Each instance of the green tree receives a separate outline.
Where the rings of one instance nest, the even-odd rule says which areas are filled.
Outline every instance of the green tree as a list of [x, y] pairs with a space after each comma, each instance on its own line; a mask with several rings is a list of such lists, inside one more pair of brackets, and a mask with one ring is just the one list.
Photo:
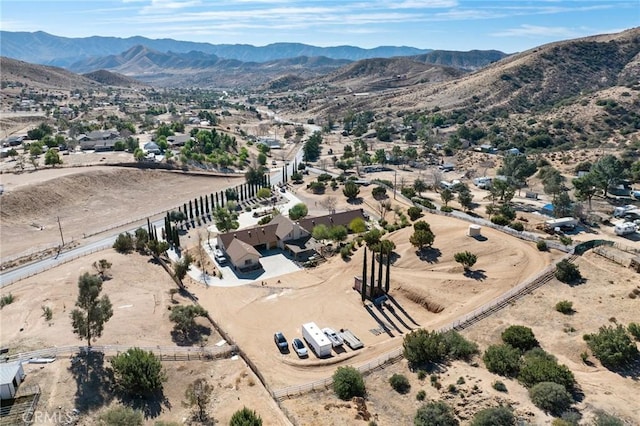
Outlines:
[[230, 420], [229, 426], [262, 426], [262, 420], [260, 416], [253, 410], [251, 410], [247, 407], [243, 407], [242, 409], [235, 412], [232, 416]]
[[483, 360], [488, 370], [493, 373], [509, 377], [517, 376], [519, 371], [521, 354], [517, 349], [505, 344], [499, 345], [492, 345], [487, 348], [483, 356]]
[[189, 384], [185, 390], [185, 401], [182, 402], [183, 406], [194, 409], [193, 418], [199, 422], [205, 422], [211, 419], [207, 411], [208, 406], [210, 402], [214, 387], [208, 383], [206, 379], [202, 378], [198, 378]]
[[50, 149], [46, 152], [45, 157], [45, 165], [50, 165], [54, 167], [59, 164], [62, 164], [63, 162], [57, 150], [51, 149]]
[[238, 215], [235, 210], [235, 203], [230, 203], [223, 207], [219, 207], [215, 210], [214, 215], [214, 219], [216, 227], [220, 232], [227, 232], [231, 230], [239, 228], [239, 223], [237, 219]]
[[559, 364], [554, 356], [546, 352], [540, 348], [536, 348], [525, 353], [518, 374], [518, 380], [527, 387], [531, 387], [542, 382], [553, 382], [561, 385], [567, 390], [572, 391], [575, 386], [575, 378], [572, 372], [564, 365]]
[[336, 225], [338, 226], [334, 226], [329, 229], [329, 235], [330, 239], [334, 241], [339, 242], [346, 240], [347, 236], [348, 236], [348, 232], [347, 228], [341, 225]]
[[98, 416], [98, 424], [101, 426], [142, 426], [144, 422], [144, 416], [142, 412], [129, 407], [119, 406], [115, 406], [105, 411]]
[[175, 263], [174, 268], [174, 272], [177, 278], [181, 281], [186, 277], [188, 271], [193, 260], [192, 256], [187, 252], [179, 261]]
[[601, 410], [596, 410], [593, 422], [593, 426], [624, 426], [624, 422], [616, 416], [609, 414]]
[[411, 387], [410, 383], [406, 376], [397, 373], [393, 374], [389, 380], [391, 387], [399, 393], [404, 394], [408, 393]]
[[420, 194], [428, 189], [428, 187], [426, 183], [421, 179], [416, 179], [414, 182], [413, 187], [418, 194]]
[[509, 203], [515, 195], [515, 191], [512, 185], [508, 182], [502, 179], [494, 179], [491, 184], [490, 193], [492, 197], [504, 203]]
[[525, 352], [535, 347], [540, 346], [531, 328], [519, 325], [513, 325], [508, 327], [502, 332], [501, 337], [504, 343], [508, 344], [513, 347], [522, 351]]
[[261, 165], [255, 165], [249, 167], [245, 173], [245, 180], [247, 184], [260, 185], [264, 182], [265, 174], [265, 167]]
[[79, 277], [78, 284], [79, 292], [75, 306], [78, 306], [71, 313], [73, 332], [79, 336], [79, 338], [87, 340], [87, 345], [91, 347], [92, 339], [100, 337], [104, 329], [104, 324], [109, 321], [113, 314], [112, 305], [107, 295], [99, 297], [102, 290], [102, 279], [98, 276], [85, 273]]
[[257, 197], [260, 198], [267, 198], [271, 197], [271, 190], [268, 188], [260, 188], [257, 192]]
[[433, 401], [424, 405], [418, 409], [414, 418], [414, 426], [458, 426], [459, 422], [455, 417], [453, 410], [449, 405], [442, 401]]
[[327, 239], [330, 237], [329, 229], [326, 225], [322, 224], [317, 224], [312, 230], [312, 234], [313, 238], [319, 241]]
[[566, 283], [572, 283], [580, 281], [582, 278], [581, 274], [577, 266], [565, 259], [564, 259], [556, 264], [555, 277], [560, 281]]
[[416, 220], [422, 216], [422, 210], [418, 207], [413, 206], [408, 208], [407, 213], [412, 221]]
[[382, 232], [378, 229], [374, 228], [369, 231], [364, 234], [363, 233], [363, 238], [368, 248], [373, 250], [374, 247], [379, 244], [382, 236]]
[[113, 247], [117, 252], [125, 254], [133, 251], [134, 247], [134, 243], [132, 235], [126, 232], [118, 235], [114, 243]]
[[463, 265], [465, 271], [472, 267], [477, 261], [477, 255], [474, 254], [468, 251], [465, 251], [454, 254], [454, 260], [459, 263]]
[[367, 230], [367, 226], [365, 221], [361, 218], [354, 218], [349, 224], [349, 229], [354, 233], [359, 234], [364, 232]]
[[379, 186], [378, 186], [372, 189], [372, 195], [376, 200], [380, 200], [386, 198], [387, 196], [386, 192], [386, 188]]
[[628, 334], [624, 326], [619, 324], [615, 327], [611, 326], [601, 326], [598, 333], [584, 335], [584, 337], [594, 356], [607, 368], [614, 370], [626, 366], [639, 359], [639, 352], [637, 347]]
[[575, 189], [575, 196], [577, 200], [584, 201], [588, 201], [590, 211], [592, 208], [592, 198], [596, 195], [597, 191], [596, 180], [595, 174], [589, 173], [581, 177], [573, 179], [572, 183]]
[[516, 419], [511, 409], [503, 406], [493, 407], [484, 409], [475, 414], [471, 423], [471, 426], [511, 426], [515, 425]]
[[466, 211], [470, 210], [473, 206], [473, 194], [468, 189], [466, 190], [462, 190], [458, 192], [458, 201], [465, 211]]
[[441, 191], [440, 195], [442, 202], [446, 205], [444, 206], [448, 206], [448, 203], [453, 200], [455, 196], [451, 190], [447, 188], [446, 188]]
[[130, 348], [130, 349], [114, 357], [111, 361], [111, 365], [114, 372], [115, 381], [118, 388], [130, 395], [138, 397], [145, 397], [153, 393], [162, 389], [162, 383], [167, 380], [160, 361], [151, 351], [145, 351], [139, 348]]
[[375, 151], [373, 161], [380, 164], [384, 164], [387, 162], [385, 150], [383, 149], [379, 149]]
[[428, 230], [429, 231], [423, 230], [415, 230], [413, 234], [410, 237], [410, 243], [415, 247], [421, 250], [426, 246], [431, 247], [434, 241], [435, 237], [432, 231]]
[[306, 142], [303, 147], [303, 160], [306, 162], [311, 162], [315, 161], [319, 158], [321, 151], [322, 136], [321, 133], [316, 131], [310, 136]]
[[308, 209], [305, 203], [298, 203], [298, 204], [294, 205], [288, 212], [290, 219], [295, 220], [305, 217], [308, 213]]
[[194, 334], [198, 327], [196, 322], [196, 318], [201, 317], [206, 317], [208, 313], [201, 305], [181, 305], [173, 307], [169, 318], [174, 324], [174, 329], [180, 336], [184, 340], [189, 340], [195, 337]]
[[139, 147], [135, 149], [133, 153], [134, 159], [139, 162], [140, 161], [144, 160], [145, 156], [145, 155], [144, 151], [140, 148]]
[[345, 400], [349, 400], [354, 397], [365, 397], [365, 384], [362, 375], [358, 370], [349, 366], [345, 367], [338, 367], [333, 376], [333, 387], [334, 391], [339, 398]]
[[535, 385], [529, 390], [529, 394], [532, 401], [537, 407], [555, 416], [559, 416], [569, 408], [573, 402], [572, 397], [563, 386], [556, 383], [548, 382], [543, 382]]
[[593, 165], [591, 173], [594, 174], [595, 185], [601, 189], [605, 197], [607, 197], [608, 188], [616, 183], [625, 176], [625, 168], [622, 162], [617, 157], [609, 154], [602, 157]]
[[498, 169], [498, 174], [506, 176], [516, 183], [524, 183], [526, 186], [526, 180], [537, 172], [537, 164], [533, 161], [529, 161], [525, 155], [514, 155], [510, 154], [504, 157], [502, 167]]
[[348, 200], [352, 200], [356, 198], [359, 194], [360, 190], [358, 185], [352, 181], [347, 181], [344, 186], [343, 190], [343, 194], [347, 197]]
[[267, 161], [267, 157], [265, 153], [261, 152], [258, 155], [257, 160], [258, 164], [262, 166], [265, 166]]

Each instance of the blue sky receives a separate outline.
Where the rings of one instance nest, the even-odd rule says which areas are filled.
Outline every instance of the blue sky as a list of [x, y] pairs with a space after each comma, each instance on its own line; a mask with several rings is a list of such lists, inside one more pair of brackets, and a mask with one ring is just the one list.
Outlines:
[[640, 26], [640, 0], [538, 0], [534, 1], [512, 0], [493, 1], [475, 0], [327, 0], [323, 1], [305, 0], [131, 0], [109, 1], [89, 0], [59, 1], [3, 0], [0, 4], [0, 29], [8, 31], [42, 31], [65, 37], [111, 36], [124, 37], [139, 35], [151, 38], [167, 38], [213, 43], [242, 43], [260, 46], [276, 42], [298, 42], [321, 46], [352, 45], [368, 48], [383, 45], [399, 45], [448, 50], [497, 49], [509, 53], [525, 50], [545, 43], [590, 35], [615, 32]]

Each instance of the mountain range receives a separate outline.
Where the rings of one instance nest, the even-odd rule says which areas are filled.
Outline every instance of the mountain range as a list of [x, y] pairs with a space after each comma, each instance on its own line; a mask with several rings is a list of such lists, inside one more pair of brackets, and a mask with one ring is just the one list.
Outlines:
[[344, 59], [352, 61], [370, 58], [419, 55], [431, 52], [433, 50], [402, 46], [383, 46], [367, 49], [351, 46], [320, 47], [297, 43], [276, 43], [258, 47], [244, 44], [215, 44], [173, 40], [175, 39], [151, 39], [139, 36], [126, 38], [96, 36], [83, 38], [73, 38], [61, 37], [42, 32], [16, 32], [0, 31], [0, 45], [3, 56], [38, 64], [65, 67], [86, 59], [120, 54], [137, 46], [144, 46], [152, 50], [160, 52], [186, 53], [194, 51], [216, 56], [226, 59], [248, 62], [265, 62], [302, 56], [312, 57], [321, 56], [333, 59]]

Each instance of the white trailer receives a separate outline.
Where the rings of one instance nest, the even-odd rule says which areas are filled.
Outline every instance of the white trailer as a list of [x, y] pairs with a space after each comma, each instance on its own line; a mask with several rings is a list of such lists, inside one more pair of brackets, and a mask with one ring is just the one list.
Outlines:
[[342, 329], [339, 334], [342, 338], [345, 343], [352, 349], [358, 349], [363, 347], [364, 346], [362, 342], [349, 330], [347, 329]]
[[615, 234], [619, 236], [635, 233], [637, 229], [637, 225], [636, 225], [632, 222], [625, 222], [623, 223], [619, 223], [615, 225], [614, 230]]
[[545, 223], [548, 229], [564, 228], [568, 228], [572, 229], [578, 225], [578, 220], [574, 218], [570, 217], [563, 217], [565, 218], [560, 218], [546, 221]]
[[330, 355], [332, 350], [332, 343], [318, 326], [313, 322], [302, 324], [302, 336], [309, 346], [319, 358], [325, 357]]

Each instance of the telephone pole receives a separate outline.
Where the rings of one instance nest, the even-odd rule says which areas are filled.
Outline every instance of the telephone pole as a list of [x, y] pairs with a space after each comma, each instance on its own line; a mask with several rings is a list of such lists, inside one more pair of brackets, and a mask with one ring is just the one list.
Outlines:
[[57, 220], [58, 224], [62, 242], [62, 248], [65, 244], [60, 221], [59, 217], [58, 215]]

